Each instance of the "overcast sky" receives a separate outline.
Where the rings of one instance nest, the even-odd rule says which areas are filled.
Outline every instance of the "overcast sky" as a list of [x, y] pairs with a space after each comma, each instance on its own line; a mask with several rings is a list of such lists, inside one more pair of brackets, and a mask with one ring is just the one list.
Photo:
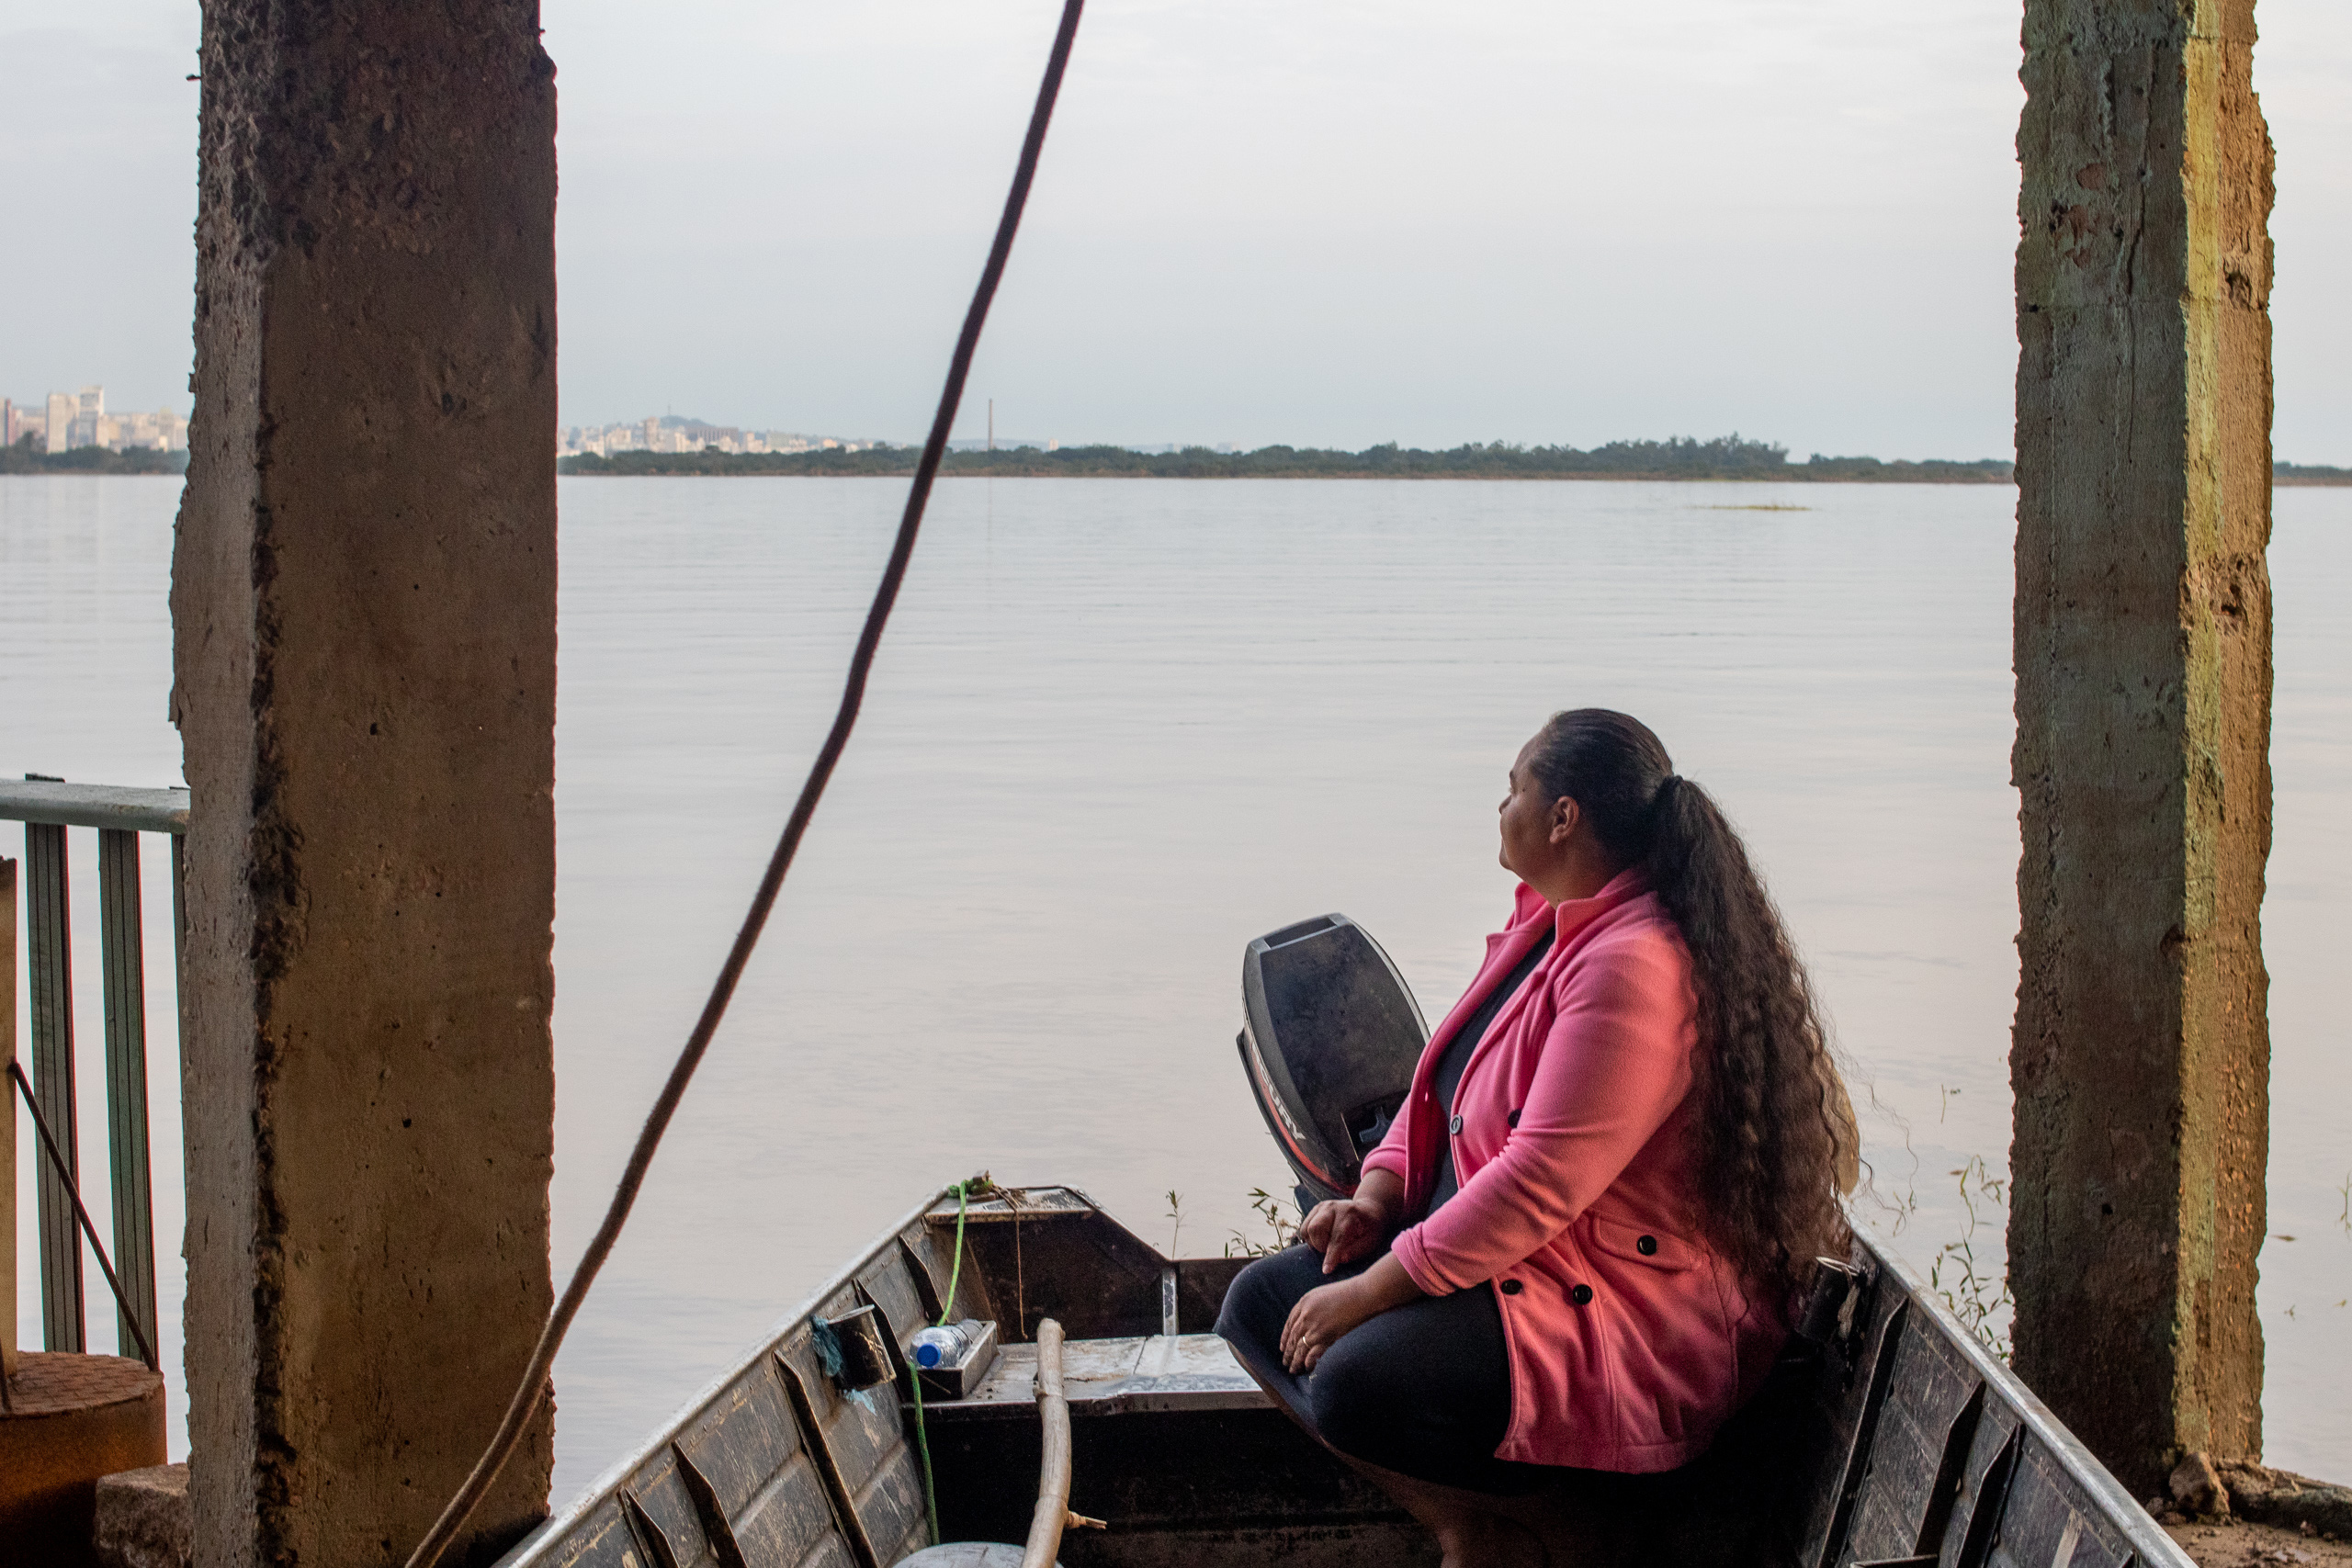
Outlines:
[[[974, 376], [966, 434], [992, 394], [1001, 434], [1061, 439], [1323, 444], [1598, 441], [1736, 430], [1809, 452], [1974, 457], [2009, 452], [2018, 0], [1656, 0], [1636, 7], [1570, 0], [1092, 0], [1026, 226]], [[1057, 0], [547, 0], [547, 44], [559, 67], [560, 362], [567, 423], [675, 412], [743, 425], [908, 439], [920, 435], [1016, 150]], [[0, 393], [23, 398], [101, 380], [112, 407], [187, 406], [198, 13], [187, 0], [0, 0]], [[2347, 0], [2261, 0], [2256, 77], [2278, 148], [2276, 449], [2287, 460], [2352, 463], [2352, 12]]]

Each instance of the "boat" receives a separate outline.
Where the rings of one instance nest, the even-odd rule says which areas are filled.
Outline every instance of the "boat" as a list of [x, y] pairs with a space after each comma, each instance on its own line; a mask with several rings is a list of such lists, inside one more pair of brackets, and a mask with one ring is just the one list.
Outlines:
[[[1033, 1517], [1060, 1531], [1065, 1511], [1104, 1527], [1060, 1533], [1057, 1558], [1070, 1568], [1158, 1568], [1204, 1562], [1244, 1568], [1417, 1568], [1438, 1560], [1433, 1540], [1376, 1487], [1326, 1450], [1264, 1393], [1212, 1331], [1225, 1293], [1249, 1257], [1169, 1258], [1072, 1186], [1001, 1187], [982, 1178], [929, 1193], [663, 1427], [501, 1560], [504, 1568], [889, 1568], [944, 1542], [1029, 1542], [1041, 1563]], [[1859, 1226], [1848, 1257], [1820, 1260], [1802, 1319], [1764, 1386], [1692, 1465], [1657, 1476], [1571, 1472], [1564, 1498], [1588, 1564], [1759, 1568], [2193, 1568], [2190, 1561], [2115, 1479], [1888, 1246]], [[1396, 968], [1363, 927], [1335, 914], [1285, 927], [1247, 945], [1239, 1049], [1245, 1078], [1299, 1180], [1300, 1203], [1352, 1187], [1361, 1161], [1405, 1095], [1427, 1031]], [[922, 1366], [918, 1333], [951, 1322], [970, 1326], [956, 1361]]]
[[[1039, 1323], [1059, 1322], [1073, 1460], [1069, 1507], [1106, 1526], [1063, 1536], [1059, 1560], [1073, 1568], [1158, 1568], [1175, 1563], [1396, 1568], [1435, 1563], [1435, 1545], [1413, 1520], [1308, 1437], [1263, 1393], [1211, 1331], [1223, 1293], [1248, 1258], [1168, 1258], [1074, 1188], [971, 1186], [928, 1195], [650, 1438], [503, 1559], [503, 1568], [889, 1568], [932, 1544], [922, 1450], [928, 1448], [941, 1540], [1014, 1542], [1028, 1535], [1046, 1431], [1035, 1397]], [[1588, 1562], [1734, 1568], [2191, 1568], [2190, 1561], [2106, 1470], [1888, 1247], [1860, 1235], [1843, 1267], [1825, 1267], [1801, 1327], [1768, 1383], [1697, 1463], [1660, 1476], [1579, 1475], [1569, 1503], [1593, 1546]], [[904, 1353], [914, 1334], [943, 1318], [994, 1325], [986, 1352], [950, 1372], [968, 1387], [924, 1396], [918, 1435], [912, 1379], [939, 1383]], [[830, 1326], [862, 1314], [879, 1323], [891, 1366], [886, 1399], [851, 1390], [823, 1364]]]

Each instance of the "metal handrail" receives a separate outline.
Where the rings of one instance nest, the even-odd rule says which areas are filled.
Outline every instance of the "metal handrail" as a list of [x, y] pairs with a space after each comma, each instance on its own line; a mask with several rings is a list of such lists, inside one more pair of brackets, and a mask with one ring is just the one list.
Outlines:
[[0, 781], [0, 819], [63, 826], [75, 826], [182, 835], [187, 831], [191, 793], [186, 787], [144, 788], [66, 783], [62, 780], [29, 777], [21, 781]]
[[[148, 1110], [147, 1052], [139, 835], [164, 833], [171, 841], [175, 955], [179, 956], [186, 934], [180, 890], [191, 796], [186, 788], [141, 788], [81, 784], [36, 775], [0, 783], [0, 819], [25, 823], [25, 908], [31, 1029], [28, 1074], [17, 1065], [13, 1007], [0, 1021], [0, 1070], [24, 1083], [40, 1140], [52, 1157], [38, 1161], [38, 1225], [44, 1346], [53, 1351], [85, 1349], [81, 1202], [66, 840], [69, 827], [98, 829], [101, 964], [114, 1259], [89, 1238], [118, 1299], [118, 1344], [139, 1347], [152, 1366], [159, 1345]], [[14, 1158], [0, 1174], [0, 1268], [6, 1268], [11, 1302], [16, 1270]], [[0, 996], [14, 993], [15, 877], [6, 877], [7, 908], [0, 909]], [[12, 1148], [15, 1108], [11, 1098], [0, 1142]], [[0, 1333], [13, 1344], [13, 1312]]]

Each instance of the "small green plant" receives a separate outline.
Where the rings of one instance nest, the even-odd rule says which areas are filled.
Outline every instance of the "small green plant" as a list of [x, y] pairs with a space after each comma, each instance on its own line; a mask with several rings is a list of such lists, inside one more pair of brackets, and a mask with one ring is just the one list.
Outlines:
[[1964, 1166], [1948, 1173], [1956, 1179], [1966, 1224], [1962, 1236], [1942, 1246], [1929, 1266], [1929, 1284], [1951, 1313], [2006, 1363], [2013, 1351], [2007, 1334], [2007, 1315], [2014, 1303], [2006, 1269], [1997, 1280], [1980, 1269], [1973, 1254], [1973, 1238], [1981, 1223], [1980, 1205], [1996, 1210], [2006, 1206], [2007, 1178], [1995, 1177], [1982, 1156], [1972, 1156]]
[[1251, 1207], [1263, 1222], [1272, 1237], [1271, 1243], [1234, 1229], [1225, 1247], [1225, 1256], [1252, 1258], [1268, 1256], [1284, 1250], [1295, 1237], [1302, 1216], [1294, 1207], [1285, 1213], [1285, 1204], [1261, 1188], [1253, 1188], [1250, 1194]]
[[1170, 1258], [1180, 1257], [1179, 1247], [1182, 1219], [1181, 1209], [1181, 1195], [1172, 1189], [1166, 1193], [1169, 1205], [1166, 1214], [1172, 1222], [1170, 1245], [1167, 1254]]

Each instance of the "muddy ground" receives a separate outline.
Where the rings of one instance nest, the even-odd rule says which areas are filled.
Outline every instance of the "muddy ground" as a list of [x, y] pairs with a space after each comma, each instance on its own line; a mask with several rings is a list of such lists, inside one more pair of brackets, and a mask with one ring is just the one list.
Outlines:
[[2224, 1524], [2167, 1525], [2165, 1529], [2200, 1568], [2268, 1568], [2279, 1564], [2297, 1565], [2301, 1568], [2352, 1568], [2352, 1542], [2303, 1535], [2299, 1531], [2265, 1525], [2233, 1521]]

